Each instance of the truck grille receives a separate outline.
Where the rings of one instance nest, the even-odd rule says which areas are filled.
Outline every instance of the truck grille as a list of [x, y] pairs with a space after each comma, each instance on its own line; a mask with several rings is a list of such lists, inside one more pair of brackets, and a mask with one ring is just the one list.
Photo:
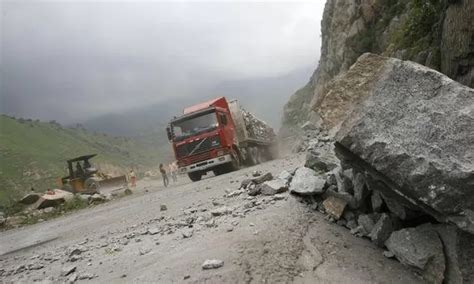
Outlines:
[[[216, 137], [208, 137], [204, 142], [202, 139], [197, 141], [193, 141], [193, 142], [181, 145], [177, 147], [177, 156], [178, 158], [182, 158], [190, 155], [190, 153], [194, 150], [193, 154], [192, 155], [201, 153], [206, 151], [210, 149], [218, 147], [220, 144], [220, 140], [218, 136], [214, 136]], [[196, 149], [197, 145], [199, 145], [200, 146]]]

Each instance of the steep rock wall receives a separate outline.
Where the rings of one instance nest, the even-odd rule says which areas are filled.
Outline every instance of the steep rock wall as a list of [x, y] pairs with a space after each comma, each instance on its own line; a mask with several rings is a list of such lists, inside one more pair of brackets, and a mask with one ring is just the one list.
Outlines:
[[282, 132], [288, 133], [308, 120], [320, 124], [318, 110], [321, 103], [321, 95], [326, 92], [325, 87], [326, 83], [342, 72], [347, 71], [361, 54], [368, 52], [414, 61], [439, 71], [451, 78], [467, 86], [474, 87], [474, 26], [472, 18], [474, 14], [474, 1], [470, 0], [328, 0], [323, 14], [321, 58], [318, 67], [310, 79], [308, 84], [294, 94], [284, 108]]

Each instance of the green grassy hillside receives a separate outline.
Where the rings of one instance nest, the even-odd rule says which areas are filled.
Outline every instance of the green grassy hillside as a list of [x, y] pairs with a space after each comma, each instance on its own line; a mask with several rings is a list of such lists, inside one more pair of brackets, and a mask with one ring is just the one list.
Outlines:
[[115, 172], [113, 174], [126, 173], [127, 169], [133, 166], [140, 171], [156, 166], [159, 162], [170, 159], [169, 154], [160, 155], [160, 153], [169, 153], [167, 143], [158, 143], [161, 139], [152, 135], [138, 138], [111, 137], [104, 134], [92, 133], [80, 128], [65, 128], [54, 122], [44, 122], [20, 119], [15, 119], [1, 115], [0, 123], [0, 205], [28, 191], [32, 186], [39, 190], [44, 190], [49, 187], [54, 187], [58, 178], [66, 174], [66, 160], [77, 156], [94, 153], [99, 155], [90, 161], [100, 169]]

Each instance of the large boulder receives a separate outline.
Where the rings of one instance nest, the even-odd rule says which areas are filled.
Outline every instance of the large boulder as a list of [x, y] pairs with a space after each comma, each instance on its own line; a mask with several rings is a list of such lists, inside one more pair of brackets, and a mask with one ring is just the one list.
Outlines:
[[358, 167], [362, 167], [378, 180], [383, 181], [400, 202], [406, 202], [433, 216], [440, 221], [454, 223], [463, 230], [474, 233], [474, 90], [452, 80], [440, 73], [416, 63], [364, 53], [348, 71], [331, 82], [328, 88], [329, 92], [323, 96], [319, 108], [320, 114], [326, 124], [338, 130], [335, 136], [337, 153], [341, 159]]

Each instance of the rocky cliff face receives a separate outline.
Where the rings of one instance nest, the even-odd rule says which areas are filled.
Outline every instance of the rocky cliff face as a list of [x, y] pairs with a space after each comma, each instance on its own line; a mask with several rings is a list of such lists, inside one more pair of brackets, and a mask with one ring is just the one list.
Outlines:
[[342, 72], [347, 71], [361, 54], [368, 52], [414, 61], [439, 71], [451, 78], [467, 86], [474, 87], [474, 27], [472, 17], [474, 13], [474, 1], [468, 0], [328, 0], [324, 11], [322, 23], [322, 47], [319, 65], [307, 85], [295, 93], [284, 108], [283, 127], [284, 133], [309, 120], [319, 124], [319, 117], [317, 113], [320, 102], [321, 95], [326, 92], [325, 87], [326, 83]]

